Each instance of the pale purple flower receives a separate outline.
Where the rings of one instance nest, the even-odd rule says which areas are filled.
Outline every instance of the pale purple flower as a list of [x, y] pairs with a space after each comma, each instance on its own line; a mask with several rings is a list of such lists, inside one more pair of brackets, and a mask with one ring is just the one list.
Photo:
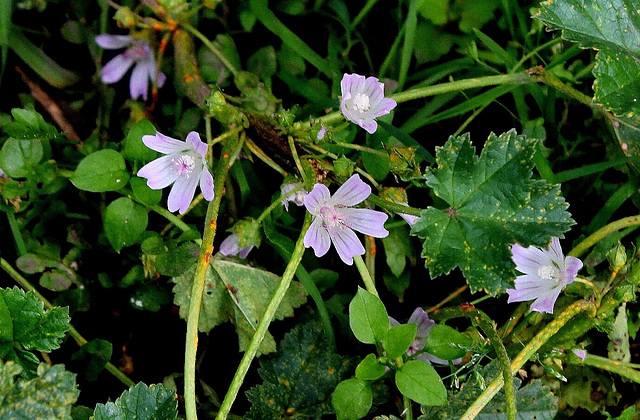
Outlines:
[[578, 271], [582, 268], [583, 263], [580, 259], [570, 256], [565, 258], [558, 238], [552, 238], [550, 246], [546, 251], [533, 246], [525, 248], [517, 244], [511, 245], [512, 259], [516, 265], [516, 269], [524, 274], [515, 278], [515, 289], [509, 289], [505, 292], [509, 294], [508, 303], [534, 300], [530, 310], [545, 313], [553, 313], [554, 304], [563, 288], [574, 281]]
[[[417, 307], [412, 314], [406, 324], [413, 324], [417, 325], [417, 329], [415, 338], [407, 351], [407, 355], [410, 356], [424, 349], [429, 334], [431, 330], [436, 324], [436, 322], [430, 319], [428, 315], [421, 307]], [[448, 361], [439, 358], [431, 354], [424, 352], [414, 358], [429, 363], [434, 363], [448, 365]], [[392, 327], [400, 325], [398, 321], [391, 317], [389, 317], [390, 323]], [[451, 361], [455, 364], [459, 364], [462, 360], [461, 358]]]
[[294, 193], [290, 195], [291, 191], [303, 185], [299, 182], [297, 183], [286, 183], [281, 186], [281, 196], [288, 196], [281, 200], [282, 204], [287, 212], [288, 210], [288, 203], [291, 202], [295, 203], [298, 206], [302, 206], [304, 203], [304, 198], [308, 193], [305, 189], [300, 189]]
[[340, 107], [342, 113], [346, 119], [358, 125], [371, 134], [377, 130], [377, 125], [376, 118], [390, 113], [392, 109], [396, 107], [397, 103], [393, 99], [384, 97], [384, 84], [380, 82], [374, 77], [365, 78], [364, 76], [356, 74], [344, 74], [341, 83], [341, 91], [342, 97]]
[[381, 212], [364, 208], [351, 208], [364, 201], [371, 193], [371, 187], [362, 181], [358, 175], [354, 174], [331, 196], [329, 190], [325, 185], [317, 183], [311, 192], [304, 197], [305, 208], [313, 215], [312, 223], [304, 238], [305, 247], [312, 247], [316, 256], [320, 257], [326, 254], [332, 242], [342, 261], [349, 265], [353, 265], [353, 256], [365, 254], [365, 249], [355, 234], [354, 230], [372, 236], [380, 238], [386, 237], [389, 233], [383, 226], [388, 216]]
[[251, 250], [254, 248], [254, 244], [244, 248], [239, 247], [239, 234], [232, 234], [223, 240], [220, 246], [220, 253], [225, 256], [239, 255], [238, 256], [243, 259], [246, 259]]
[[194, 196], [198, 183], [205, 199], [211, 201], [214, 195], [214, 189], [213, 178], [207, 167], [205, 157], [207, 150], [207, 144], [201, 141], [198, 132], [191, 132], [187, 135], [186, 142], [169, 137], [157, 132], [156, 135], [143, 135], [142, 142], [151, 149], [166, 155], [159, 158], [145, 165], [138, 171], [137, 175], [147, 179], [147, 185], [153, 190], [162, 189], [173, 183], [168, 199], [168, 209], [172, 212], [179, 210], [180, 214], [185, 214]]
[[157, 85], [161, 88], [166, 79], [165, 75], [161, 72], [157, 73], [156, 63], [154, 54], [146, 40], [140, 39], [135, 39], [131, 36], [102, 34], [95, 38], [96, 43], [101, 47], [105, 49], [116, 49], [127, 48], [124, 52], [114, 57], [102, 68], [101, 77], [104, 84], [111, 84], [119, 81], [132, 66], [134, 65], [130, 80], [130, 96], [134, 100], [141, 96], [146, 102], [148, 95], [148, 80], [157, 80]]
[[327, 128], [323, 125], [322, 125], [320, 130], [318, 131], [317, 136], [317, 140], [323, 140], [327, 133]]
[[582, 349], [573, 349], [572, 352], [579, 358], [583, 361], [586, 359], [587, 354], [586, 350]]
[[[399, 216], [403, 219], [404, 219], [407, 224], [411, 227], [416, 223], [419, 218], [419, 216], [412, 215], [404, 213], [398, 213]], [[408, 203], [404, 202], [400, 202], [402, 203], [397, 203], [408, 207]]]

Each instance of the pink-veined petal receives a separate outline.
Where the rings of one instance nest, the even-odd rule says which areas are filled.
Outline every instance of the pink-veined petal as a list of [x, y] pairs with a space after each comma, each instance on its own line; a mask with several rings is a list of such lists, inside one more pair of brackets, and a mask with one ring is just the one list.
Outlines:
[[562, 289], [563, 288], [560, 287], [550, 290], [545, 293], [540, 295], [531, 305], [531, 310], [543, 313], [548, 313], [553, 314], [554, 305]]
[[378, 125], [376, 121], [372, 119], [370, 120], [360, 120], [362, 121], [357, 123], [357, 124], [366, 131], [370, 134], [376, 133]]
[[168, 156], [163, 156], [150, 162], [145, 165], [137, 172], [137, 176], [147, 179], [147, 185], [152, 189], [156, 190], [165, 188], [172, 183], [178, 178], [178, 174], [174, 169], [173, 156], [167, 155]]
[[342, 228], [329, 233], [331, 240], [335, 247], [338, 254], [343, 262], [348, 265], [352, 265], [354, 256], [365, 254], [365, 250], [362, 244], [354, 232], [348, 228]]
[[201, 141], [200, 134], [192, 130], [186, 137], [186, 143], [194, 150], [201, 155], [204, 159], [207, 151], [207, 144]]
[[188, 149], [188, 147], [185, 142], [169, 137], [158, 132], [154, 135], [144, 135], [142, 138], [142, 142], [149, 148], [155, 151], [162, 153], [167, 154], [184, 151]]
[[329, 189], [325, 185], [317, 183], [314, 186], [311, 192], [306, 195], [303, 200], [306, 209], [313, 215], [318, 217], [320, 208], [325, 205], [329, 200], [331, 196]]
[[178, 209], [180, 214], [184, 214], [186, 212], [194, 197], [196, 188], [198, 184], [198, 177], [194, 176], [183, 176], [177, 178], [169, 194], [167, 205], [169, 211], [174, 212]]
[[147, 100], [148, 96], [149, 81], [148, 74], [148, 65], [145, 61], [141, 61], [136, 64], [133, 69], [130, 80], [130, 94], [131, 98], [135, 100], [140, 97], [145, 101]]
[[515, 281], [515, 289], [506, 290], [510, 297], [508, 303], [515, 302], [532, 300], [545, 293], [548, 291], [559, 287], [562, 288], [562, 285], [558, 285], [553, 279], [545, 280], [536, 275], [529, 274], [529, 275], [518, 276]]
[[232, 234], [227, 236], [220, 245], [219, 251], [223, 256], [237, 255], [240, 250], [238, 244], [238, 240], [239, 236], [236, 234]]
[[133, 38], [129, 36], [125, 35], [118, 35], [102, 34], [95, 37], [95, 41], [101, 48], [106, 49], [118, 49], [127, 47], [133, 43]]
[[249, 246], [239, 250], [238, 255], [239, 257], [243, 259], [247, 259], [248, 255], [250, 252], [254, 247], [252, 244], [251, 246]]
[[364, 234], [379, 238], [383, 238], [388, 236], [389, 232], [384, 228], [384, 224], [388, 218], [388, 215], [382, 212], [363, 208], [341, 208], [336, 210], [341, 214], [346, 226]]
[[577, 258], [572, 256], [568, 256], [565, 260], [565, 269], [566, 279], [565, 277], [566, 284], [570, 284], [574, 280], [577, 275], [578, 271], [582, 268], [583, 264], [581, 260]]
[[134, 61], [123, 54], [119, 54], [111, 59], [101, 70], [101, 79], [103, 83], [107, 84], [111, 84], [117, 82], [122, 79], [122, 78], [132, 65]]
[[538, 274], [539, 267], [544, 267], [552, 265], [552, 261], [547, 252], [539, 249], [539, 248], [532, 246], [525, 248], [515, 243], [511, 248], [513, 261], [516, 265], [516, 269], [521, 272], [527, 274]]
[[371, 187], [367, 184], [363, 182], [358, 174], [354, 174], [341, 186], [336, 191], [331, 198], [331, 205], [353, 206], [359, 204], [371, 195]]
[[374, 117], [378, 117], [389, 114], [397, 105], [396, 101], [390, 98], [383, 98], [379, 104], [375, 108], [373, 111]]
[[331, 244], [331, 240], [327, 231], [322, 225], [322, 219], [315, 217], [305, 235], [303, 243], [306, 248], [312, 247], [317, 258], [318, 257], [323, 257], [328, 251]]
[[210, 201], [214, 198], [214, 185], [213, 178], [207, 167], [205, 166], [202, 171], [200, 178], [200, 188], [206, 201]]
[[560, 267], [564, 264], [564, 256], [558, 237], [553, 237], [550, 244], [549, 249], [546, 251], [550, 259]]

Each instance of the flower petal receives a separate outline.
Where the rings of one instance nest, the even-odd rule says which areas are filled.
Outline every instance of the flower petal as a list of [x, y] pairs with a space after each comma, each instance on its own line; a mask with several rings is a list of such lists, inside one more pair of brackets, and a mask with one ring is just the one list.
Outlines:
[[558, 237], [553, 237], [550, 245], [547, 251], [546, 251], [549, 257], [554, 263], [560, 267], [562, 267], [564, 263], [564, 256]]
[[144, 101], [146, 101], [148, 97], [148, 86], [149, 82], [148, 73], [148, 64], [144, 61], [139, 61], [134, 67], [131, 75], [130, 82], [130, 94], [131, 98], [135, 100], [141, 96]]
[[201, 141], [201, 139], [198, 132], [192, 131], [186, 136], [186, 144], [198, 153], [199, 153], [202, 158], [205, 158], [207, 150], [207, 144]]
[[341, 186], [338, 189], [331, 198], [331, 203], [334, 205], [353, 206], [362, 202], [371, 195], [371, 187], [367, 184], [363, 182], [358, 174], [354, 174]]
[[321, 207], [325, 205], [329, 200], [331, 196], [329, 189], [325, 185], [317, 183], [313, 187], [312, 191], [305, 196], [303, 201], [306, 208], [311, 214], [315, 216], [319, 216], [319, 212]]
[[239, 236], [236, 234], [232, 234], [227, 236], [220, 245], [219, 251], [223, 256], [237, 255], [240, 250], [238, 244], [238, 240]]
[[303, 242], [306, 248], [312, 247], [316, 256], [321, 257], [327, 253], [330, 247], [331, 240], [327, 231], [322, 225], [322, 220], [315, 216], [312, 222], [304, 237]]
[[133, 59], [127, 57], [123, 54], [119, 54], [113, 58], [102, 68], [101, 73], [101, 79], [103, 83], [107, 84], [111, 84], [121, 80], [125, 73], [127, 72], [134, 62]]
[[127, 47], [133, 43], [133, 39], [131, 36], [123, 35], [118, 35], [102, 34], [95, 37], [95, 41], [101, 48], [106, 49], [118, 49]]
[[154, 160], [146, 164], [137, 172], [137, 176], [147, 179], [147, 185], [152, 189], [156, 190], [165, 188], [172, 183], [178, 178], [178, 174], [174, 169], [173, 156], [167, 155]]
[[210, 201], [214, 198], [214, 185], [213, 178], [207, 167], [205, 166], [202, 171], [200, 178], [200, 188], [206, 201]]
[[525, 248], [515, 243], [511, 248], [513, 261], [516, 265], [516, 270], [526, 274], [532, 274], [537, 275], [540, 267], [545, 267], [553, 265], [552, 261], [547, 252], [539, 249], [539, 248], [532, 246]]
[[353, 263], [353, 257], [357, 255], [361, 255], [365, 254], [365, 250], [362, 244], [353, 231], [348, 228], [342, 228], [329, 233], [331, 240], [335, 247], [338, 254], [344, 263], [351, 266]]
[[199, 177], [193, 176], [181, 176], [183, 177], [178, 177], [170, 191], [167, 204], [169, 212], [173, 212], [179, 210], [180, 214], [184, 214], [186, 212], [194, 197]]
[[531, 305], [531, 310], [543, 313], [548, 313], [553, 314], [554, 306], [557, 299], [562, 289], [560, 286], [556, 288], [545, 293], [540, 295]]
[[361, 233], [379, 238], [383, 238], [388, 236], [389, 232], [384, 228], [384, 224], [388, 218], [388, 215], [382, 212], [369, 209], [359, 208], [342, 208], [337, 210], [341, 215], [347, 226]]
[[372, 119], [370, 120], [359, 120], [356, 124], [358, 125], [370, 134], [376, 133], [378, 125], [376, 121]]
[[254, 247], [254, 245], [252, 245], [239, 250], [238, 255], [239, 257], [243, 259], [247, 259], [248, 255], [250, 252]]
[[564, 264], [565, 266], [565, 284], [569, 284], [573, 282], [573, 281], [577, 275], [578, 271], [583, 267], [583, 262], [578, 258], [571, 256], [566, 257]]
[[158, 132], [154, 135], [144, 135], [142, 138], [142, 142], [149, 148], [155, 151], [166, 154], [185, 151], [188, 147], [185, 142], [166, 136]]

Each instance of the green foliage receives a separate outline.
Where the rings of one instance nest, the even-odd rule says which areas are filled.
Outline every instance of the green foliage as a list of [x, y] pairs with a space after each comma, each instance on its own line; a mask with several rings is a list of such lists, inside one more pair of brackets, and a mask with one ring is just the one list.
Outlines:
[[153, 384], [148, 386], [143, 383], [138, 383], [125, 392], [114, 402], [109, 402], [105, 404], [97, 404], [94, 413], [94, 420], [167, 420], [176, 419], [178, 415], [177, 408], [177, 399], [174, 391], [166, 388], [160, 384]]
[[423, 212], [411, 231], [424, 241], [422, 255], [432, 277], [447, 273], [456, 267], [460, 267], [472, 291], [484, 290], [493, 295], [513, 286], [507, 280], [514, 277], [513, 264], [510, 257], [510, 247], [513, 243], [544, 245], [552, 236], [559, 236], [574, 223], [566, 209], [568, 205], [560, 194], [558, 186], [553, 186], [542, 180], [531, 180], [533, 159], [537, 141], [523, 136], [518, 136], [513, 130], [498, 136], [491, 134], [478, 158], [468, 136], [452, 137], [437, 152], [438, 169], [428, 169], [425, 178], [426, 184], [432, 188], [435, 195], [447, 204], [447, 208], [441, 209], [430, 207]]
[[301, 418], [318, 418], [323, 415], [333, 413], [330, 401], [331, 393], [340, 381], [351, 368], [348, 360], [335, 353], [331, 347], [319, 324], [309, 323], [296, 326], [293, 330], [286, 334], [278, 346], [278, 354], [274, 357], [261, 359], [258, 371], [264, 383], [247, 391], [247, 397], [252, 404], [251, 408], [244, 418], [252, 419], [284, 419], [293, 416]]
[[49, 366], [43, 363], [38, 366], [36, 376], [31, 379], [18, 379], [17, 376], [23, 376], [22, 367], [18, 364], [11, 361], [0, 365], [0, 419], [70, 419], [72, 405], [78, 399], [79, 391], [76, 386], [75, 375], [65, 370], [63, 365]]
[[440, 377], [433, 367], [426, 362], [419, 360], [413, 360], [404, 364], [396, 371], [395, 380], [396, 385], [401, 393], [407, 397], [421, 404], [429, 406], [444, 405], [447, 403], [447, 391]]
[[124, 158], [130, 161], [147, 162], [156, 158], [157, 154], [155, 151], [145, 146], [141, 139], [145, 135], [156, 135], [156, 130], [152, 123], [148, 119], [143, 119], [136, 123], [128, 132], [123, 142], [124, 144], [122, 154]]
[[382, 342], [382, 346], [386, 353], [386, 355], [389, 359], [393, 360], [404, 355], [411, 345], [416, 336], [417, 326], [416, 324], [401, 324], [390, 328]]
[[378, 297], [359, 287], [358, 291], [352, 300], [349, 306], [349, 323], [355, 337], [360, 341], [367, 344], [374, 344], [386, 338], [387, 332], [390, 328], [390, 324], [387, 313], [383, 303]]
[[0, 289], [0, 341], [0, 360], [9, 360], [14, 361], [21, 366], [20, 371], [24, 377], [34, 377], [39, 362], [37, 357], [29, 351], [49, 352], [58, 348], [69, 328], [68, 308], [55, 307], [47, 312], [43, 308], [43, 304], [32, 291], [26, 293], [15, 286], [13, 289]]
[[[234, 324], [238, 337], [240, 350], [244, 351], [248, 345], [259, 321], [262, 317], [271, 298], [280, 281], [280, 277], [267, 271], [216, 257], [212, 258], [206, 272], [206, 281], [199, 323], [199, 331], [208, 332], [214, 327], [230, 320]], [[306, 295], [300, 283], [293, 281], [275, 314], [275, 319], [283, 319], [293, 314], [293, 310], [306, 302]], [[180, 316], [187, 319], [194, 268], [175, 278], [174, 303], [180, 307]], [[276, 351], [276, 345], [272, 335], [268, 332], [260, 346], [260, 353], [264, 354]]]
[[125, 161], [121, 154], [113, 150], [105, 149], [93, 153], [81, 160], [76, 170], [71, 178], [71, 182], [79, 189], [85, 191], [96, 192], [117, 191], [124, 187], [127, 183], [130, 176], [125, 164]]
[[472, 340], [459, 332], [455, 329], [443, 324], [436, 324], [429, 332], [425, 345], [425, 350], [429, 353], [443, 360], [453, 360], [462, 357], [467, 353], [467, 349], [471, 346]]
[[73, 360], [81, 360], [86, 361], [85, 377], [90, 381], [95, 381], [99, 374], [110, 360], [113, 351], [113, 347], [111, 343], [105, 340], [99, 339], [95, 339], [83, 345], [71, 358]]
[[338, 420], [356, 420], [365, 417], [371, 407], [373, 399], [373, 395], [371, 387], [369, 383], [363, 380], [355, 378], [351, 378], [341, 382], [337, 386], [332, 395], [332, 403]]
[[139, 242], [148, 224], [148, 215], [145, 208], [127, 197], [120, 197], [107, 206], [104, 219], [104, 230], [108, 240], [116, 252], [120, 252], [122, 248]]
[[355, 376], [357, 379], [373, 381], [379, 379], [385, 374], [386, 370], [384, 365], [379, 362], [375, 354], [371, 353], [366, 356], [358, 365], [355, 372]]

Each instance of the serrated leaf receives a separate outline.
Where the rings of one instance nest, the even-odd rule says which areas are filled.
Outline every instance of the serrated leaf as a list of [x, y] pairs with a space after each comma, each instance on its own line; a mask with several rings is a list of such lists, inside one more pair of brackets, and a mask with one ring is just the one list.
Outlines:
[[125, 161], [121, 154], [114, 150], [106, 149], [92, 153], [81, 160], [76, 170], [71, 177], [71, 181], [76, 188], [86, 191], [95, 192], [117, 191], [126, 185], [129, 179], [129, 174], [126, 167]]
[[[280, 281], [280, 277], [267, 271], [220, 258], [212, 258], [206, 272], [206, 279], [199, 324], [199, 331], [208, 332], [214, 327], [228, 321], [233, 323], [238, 334], [240, 351], [244, 351], [250, 342], [259, 321], [262, 317], [270, 300]], [[193, 267], [181, 276], [174, 277], [174, 303], [180, 307], [180, 316], [186, 319], [188, 314], [190, 297], [194, 271]], [[293, 281], [275, 314], [275, 318], [281, 320], [293, 314], [293, 310], [306, 302], [306, 295], [301, 284]], [[259, 349], [259, 355], [275, 351], [276, 346], [273, 337], [268, 331]]]
[[169, 420], [176, 419], [178, 414], [177, 409], [177, 399], [174, 391], [166, 388], [160, 384], [153, 384], [148, 386], [143, 383], [138, 383], [125, 392], [114, 402], [109, 402], [105, 404], [97, 404], [94, 413], [94, 420]]
[[421, 404], [430, 406], [437, 405], [442, 405], [447, 403], [447, 391], [440, 377], [431, 365], [421, 360], [414, 360], [406, 363], [396, 372], [395, 381], [399, 391], [407, 397]]
[[264, 383], [248, 390], [246, 394], [252, 405], [245, 418], [252, 419], [272, 419], [293, 417], [316, 418], [333, 412], [330, 401], [332, 392], [340, 381], [350, 369], [348, 361], [333, 351], [320, 325], [313, 323], [307, 323], [296, 327], [284, 336], [279, 345], [277, 357], [260, 359], [260, 367], [258, 371]]
[[574, 222], [566, 210], [568, 205], [560, 194], [559, 186], [550, 185], [545, 181], [531, 179], [536, 140], [518, 135], [512, 130], [499, 136], [490, 135], [478, 158], [468, 136], [451, 137], [437, 152], [437, 168], [428, 169], [425, 176], [427, 185], [433, 188], [433, 192], [449, 206], [445, 209], [427, 208], [413, 227], [411, 232], [424, 240], [422, 254], [432, 277], [447, 273], [457, 267], [461, 269], [472, 291], [485, 290], [492, 295], [513, 286], [507, 281], [514, 276], [510, 250], [512, 244], [545, 246], [552, 236], [561, 236]]
[[15, 286], [13, 289], [0, 289], [0, 318], [0, 325], [7, 326], [11, 323], [11, 327], [6, 330], [13, 332], [10, 338], [5, 330], [0, 338], [0, 359], [17, 361], [29, 374], [34, 373], [37, 362], [37, 358], [27, 351], [33, 350], [43, 352], [48, 352], [58, 348], [69, 328], [69, 322], [68, 307], [56, 307], [45, 312], [43, 303], [36, 296], [34, 292], [25, 292]]
[[21, 374], [23, 368], [15, 362], [7, 362], [0, 365], [0, 418], [5, 419], [65, 419], [70, 418], [72, 405], [77, 400], [79, 393], [75, 380], [76, 375], [65, 370], [63, 365], [49, 366], [45, 364], [38, 365], [37, 376], [32, 379], [16, 380], [16, 376]]

